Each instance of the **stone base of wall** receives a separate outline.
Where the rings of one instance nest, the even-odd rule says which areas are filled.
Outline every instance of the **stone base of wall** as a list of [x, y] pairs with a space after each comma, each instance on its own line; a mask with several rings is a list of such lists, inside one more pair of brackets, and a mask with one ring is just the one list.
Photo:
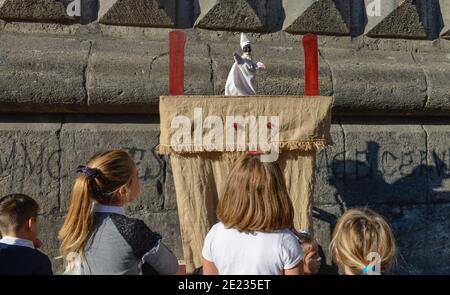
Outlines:
[[[399, 266], [396, 271], [400, 273], [411, 273], [438, 274], [449, 273], [450, 269], [446, 262], [450, 259], [450, 223], [447, 217], [450, 204], [450, 119], [423, 120], [398, 118], [387, 119], [377, 118], [334, 118], [332, 133], [335, 145], [319, 153], [317, 159], [317, 180], [314, 205], [316, 235], [327, 257], [327, 264], [331, 263], [327, 249], [334, 224], [345, 208], [368, 205], [386, 216], [393, 226], [400, 250]], [[142, 219], [154, 230], [162, 233], [164, 240], [181, 260], [182, 250], [174, 189], [169, 160], [155, 153], [155, 147], [158, 143], [159, 127], [157, 117], [138, 115], [121, 116], [81, 115], [2, 115], [0, 122], [0, 195], [15, 192], [27, 193], [37, 199], [42, 208], [40, 217], [42, 237], [45, 243], [44, 250], [54, 259], [59, 256], [57, 234], [68, 207], [71, 187], [76, 176], [76, 167], [84, 163], [95, 153], [102, 150], [117, 148], [127, 150], [137, 163], [142, 190], [139, 200], [127, 208], [130, 215]], [[55, 270], [61, 271], [61, 260], [54, 260]], [[440, 253], [435, 257], [427, 254]]]

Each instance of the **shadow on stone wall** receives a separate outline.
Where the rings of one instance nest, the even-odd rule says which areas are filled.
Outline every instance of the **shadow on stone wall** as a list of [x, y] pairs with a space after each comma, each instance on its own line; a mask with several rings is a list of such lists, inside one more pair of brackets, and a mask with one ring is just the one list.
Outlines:
[[[450, 224], [447, 220], [450, 197], [450, 190], [443, 189], [445, 180], [450, 178], [448, 166], [435, 151], [431, 152], [429, 158], [425, 153], [423, 163], [411, 169], [404, 169], [412, 172], [405, 173], [400, 179], [391, 183], [387, 182], [385, 177], [389, 175], [389, 171], [379, 167], [379, 163], [396, 156], [385, 151], [380, 156], [380, 146], [375, 142], [368, 142], [366, 153], [367, 162], [352, 160], [334, 160], [332, 164], [333, 174], [328, 181], [335, 189], [334, 198], [339, 207], [340, 215], [348, 208], [368, 206], [386, 217], [393, 229], [398, 245], [398, 255], [396, 265], [392, 272], [396, 274], [411, 274], [448, 273], [449, 268], [440, 261], [450, 261], [449, 238], [448, 231]], [[339, 217], [314, 206], [314, 217], [329, 224], [331, 231], [334, 227]], [[326, 273], [334, 273], [337, 269], [327, 265], [322, 270]], [[430, 257], [430, 253], [439, 253], [439, 257]]]

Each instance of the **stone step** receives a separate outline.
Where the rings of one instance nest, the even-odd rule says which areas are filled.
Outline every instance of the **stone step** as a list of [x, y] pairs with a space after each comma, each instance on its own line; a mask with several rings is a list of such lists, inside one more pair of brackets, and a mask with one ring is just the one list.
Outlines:
[[[161, 36], [156, 40], [127, 39], [100, 35], [84, 35], [80, 34], [57, 36], [37, 34], [27, 35], [4, 31], [0, 36], [0, 112], [139, 113], [157, 114], [159, 96], [168, 94], [168, 42]], [[334, 113], [361, 114], [383, 114], [402, 113], [426, 115], [448, 115], [450, 111], [448, 76], [450, 72], [450, 56], [445, 46], [428, 46], [402, 49], [372, 48], [350, 43], [328, 44], [325, 38], [321, 43], [319, 63], [320, 94], [334, 96]], [[239, 35], [229, 35], [225, 42], [203, 39], [201, 30], [189, 31], [186, 49], [185, 93], [193, 95], [219, 95], [224, 93], [224, 85], [233, 62], [232, 53], [239, 50]], [[255, 60], [264, 62], [268, 68], [258, 72], [255, 85], [259, 95], [304, 95], [303, 71], [304, 67], [303, 51], [299, 42], [282, 39], [278, 41], [261, 40], [254, 43]]]

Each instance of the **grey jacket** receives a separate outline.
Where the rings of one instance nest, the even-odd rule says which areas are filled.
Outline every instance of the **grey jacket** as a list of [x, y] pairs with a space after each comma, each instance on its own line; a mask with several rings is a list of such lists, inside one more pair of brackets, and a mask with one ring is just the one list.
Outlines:
[[[103, 206], [103, 212], [95, 212], [93, 227], [86, 243], [83, 254], [78, 261], [78, 267], [69, 267], [73, 270], [67, 272], [89, 275], [129, 275], [146, 274], [144, 270], [150, 270], [150, 274], [162, 274], [166, 275], [175, 274], [178, 268], [178, 260], [166, 246], [161, 241], [161, 236], [157, 233], [151, 231], [142, 220], [129, 218], [123, 214], [107, 212], [107, 206]], [[144, 263], [147, 267], [142, 267]]]

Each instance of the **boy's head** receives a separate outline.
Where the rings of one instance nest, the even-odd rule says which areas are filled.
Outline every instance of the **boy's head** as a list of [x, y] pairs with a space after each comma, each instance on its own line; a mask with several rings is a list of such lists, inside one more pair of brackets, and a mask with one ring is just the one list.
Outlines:
[[332, 240], [330, 244], [330, 250], [336, 262], [343, 265], [347, 274], [366, 274], [369, 266], [372, 273], [374, 269], [379, 273], [386, 272], [392, 267], [396, 254], [396, 244], [395, 239], [390, 227], [383, 217], [375, 212], [367, 208], [357, 208], [348, 210], [339, 220], [334, 230]]
[[37, 217], [39, 209], [37, 202], [30, 197], [22, 194], [12, 194], [2, 197], [0, 200], [0, 233], [2, 236], [9, 235], [31, 240], [33, 241], [37, 239], [38, 234], [37, 221]]

